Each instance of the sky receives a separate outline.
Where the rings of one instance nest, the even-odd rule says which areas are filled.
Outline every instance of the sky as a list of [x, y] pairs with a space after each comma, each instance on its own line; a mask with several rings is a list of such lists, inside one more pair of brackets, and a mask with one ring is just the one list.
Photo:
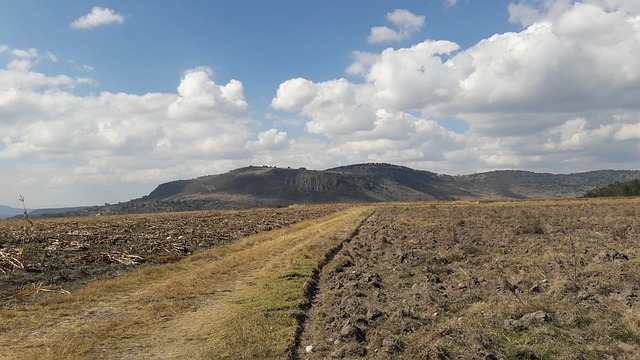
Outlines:
[[20, 194], [29, 208], [89, 205], [123, 202], [146, 195], [162, 182], [215, 174], [250, 165], [321, 169], [356, 163], [383, 162], [452, 175], [507, 169], [568, 173], [605, 169], [640, 169], [640, 2], [636, 0], [397, 0], [266, 0], [138, 0], [134, 1], [0, 0], [0, 204], [18, 207]]

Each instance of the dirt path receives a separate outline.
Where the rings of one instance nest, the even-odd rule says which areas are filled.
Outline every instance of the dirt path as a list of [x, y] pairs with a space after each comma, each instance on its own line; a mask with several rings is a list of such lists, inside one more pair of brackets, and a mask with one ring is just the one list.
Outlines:
[[69, 295], [54, 296], [33, 306], [0, 312], [0, 344], [0, 358], [41, 359], [62, 359], [103, 358], [107, 359], [250, 358], [282, 358], [291, 346], [297, 330], [307, 281], [327, 253], [347, 239], [371, 212], [368, 207], [349, 209], [317, 220], [301, 223], [288, 228], [244, 239], [235, 243], [193, 256], [174, 264], [140, 270], [108, 281], [96, 283]]
[[516, 203], [431, 205], [416, 207], [388, 207], [379, 209], [322, 271], [316, 295], [300, 338], [298, 357], [304, 359], [349, 358], [384, 359], [408, 358], [447, 359], [453, 358], [470, 359], [635, 359], [640, 350], [640, 200], [619, 200], [595, 202], [528, 202]]

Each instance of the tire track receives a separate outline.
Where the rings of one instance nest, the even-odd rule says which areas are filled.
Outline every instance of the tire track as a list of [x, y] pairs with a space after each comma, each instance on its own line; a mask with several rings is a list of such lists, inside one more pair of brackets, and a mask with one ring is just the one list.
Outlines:
[[298, 325], [293, 343], [289, 349], [287, 358], [294, 360], [301, 359], [299, 351], [306, 321], [315, 298], [319, 289], [318, 285], [320, 281], [320, 275], [325, 266], [327, 266], [344, 247], [347, 243], [348, 244], [359, 234], [362, 227], [378, 210], [375, 209], [363, 219], [353, 231], [346, 240], [342, 241], [336, 246], [328, 251], [323, 259], [314, 270], [305, 283], [305, 300], [301, 306], [302, 313], [297, 317]]

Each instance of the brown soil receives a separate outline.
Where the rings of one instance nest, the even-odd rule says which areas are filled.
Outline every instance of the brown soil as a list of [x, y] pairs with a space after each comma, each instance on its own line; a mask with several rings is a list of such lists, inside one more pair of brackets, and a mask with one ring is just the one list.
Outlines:
[[281, 209], [261, 209], [230, 211], [211, 211], [65, 219], [33, 220], [31, 225], [26, 220], [0, 222], [0, 309], [7, 309], [35, 302], [48, 294], [72, 291], [91, 282], [120, 275], [127, 271], [154, 264], [173, 262], [199, 251], [226, 244], [247, 236], [288, 226], [303, 221], [321, 217], [345, 207], [335, 206], [297, 206]]
[[297, 357], [304, 359], [344, 358], [390, 359], [400, 358], [455, 359], [634, 359], [640, 351], [640, 210], [640, 203], [637, 199], [611, 201], [563, 201], [381, 207], [321, 272], [316, 294], [304, 325]]

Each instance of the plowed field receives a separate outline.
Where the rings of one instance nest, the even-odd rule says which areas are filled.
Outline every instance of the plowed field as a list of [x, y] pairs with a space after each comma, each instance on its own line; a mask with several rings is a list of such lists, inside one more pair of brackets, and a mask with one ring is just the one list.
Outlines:
[[303, 359], [343, 358], [488, 359], [640, 359], [640, 202], [636, 201], [614, 201], [530, 202], [444, 205], [380, 208], [322, 272], [317, 293], [301, 338], [299, 353]]

